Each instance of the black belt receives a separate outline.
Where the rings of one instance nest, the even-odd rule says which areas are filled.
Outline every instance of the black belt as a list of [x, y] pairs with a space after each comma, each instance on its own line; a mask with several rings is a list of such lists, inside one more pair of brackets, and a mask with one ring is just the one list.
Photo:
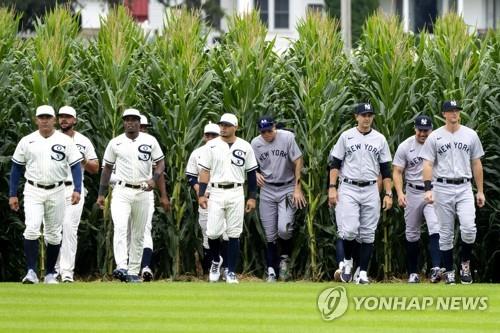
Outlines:
[[134, 189], [140, 189], [141, 187], [141, 185], [135, 185], [123, 182], [124, 181], [118, 181], [117, 183], [118, 185], [122, 185], [123, 183], [123, 186]]
[[64, 184], [66, 186], [71, 186], [73, 184], [72, 181], [65, 181]]
[[360, 182], [345, 178], [344, 177], [343, 182], [346, 183], [354, 185], [361, 187], [364, 187], [375, 184], [377, 182], [376, 180]]
[[33, 186], [44, 189], [49, 190], [57, 187], [63, 184], [65, 182], [61, 181], [59, 182], [54, 184], [48, 185], [44, 185], [36, 183], [30, 180], [27, 180], [28, 183]]
[[425, 188], [424, 186], [416, 185], [409, 183], [408, 182], [408, 186], [414, 188], [414, 189], [422, 191], [426, 189]]
[[274, 183], [266, 182], [266, 184], [274, 186], [282, 186], [290, 184], [294, 182], [294, 180], [291, 180], [287, 182]]
[[458, 185], [468, 183], [472, 180], [468, 178], [448, 179], [450, 178], [437, 178], [437, 182], [447, 184], [451, 184]]
[[225, 184], [221, 184], [211, 183], [211, 185], [213, 188], [226, 189], [230, 189], [242, 186], [242, 184], [240, 183]]

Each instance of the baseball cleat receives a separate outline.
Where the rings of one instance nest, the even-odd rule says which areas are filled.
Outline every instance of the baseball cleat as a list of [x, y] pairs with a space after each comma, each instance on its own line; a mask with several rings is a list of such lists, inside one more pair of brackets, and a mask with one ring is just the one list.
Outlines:
[[224, 267], [221, 272], [221, 279], [224, 281], [226, 281], [226, 279], [228, 272], [229, 272], [227, 267]]
[[22, 280], [22, 283], [25, 284], [38, 284], [39, 282], [37, 275], [33, 269], [29, 269], [26, 275]]
[[473, 281], [470, 269], [470, 261], [464, 261], [466, 262], [462, 262], [461, 265], [460, 276], [461, 284], [472, 284]]
[[220, 276], [220, 270], [223, 260], [223, 259], [220, 255], [219, 260], [219, 262], [216, 262], [212, 261], [212, 262], [209, 275], [209, 282], [216, 282], [219, 280]]
[[127, 275], [126, 280], [127, 283], [141, 283], [142, 281], [139, 277], [138, 275]]
[[282, 281], [286, 281], [290, 280], [289, 259], [288, 257], [282, 257], [280, 261], [279, 268], [279, 279]]
[[344, 268], [344, 263], [345, 262], [341, 261], [339, 263], [339, 268], [334, 272], [334, 276], [333, 277], [335, 282], [341, 282], [341, 278], [340, 277], [342, 270], [343, 266]]
[[235, 273], [233, 272], [229, 272], [226, 277], [226, 283], [231, 284], [238, 284], [239, 282]]
[[419, 283], [420, 281], [419, 277], [417, 273], [411, 273], [408, 279], [408, 283]]
[[266, 282], [271, 283], [275, 283], [277, 280], [276, 275], [273, 273], [269, 273], [271, 274], [268, 274], [266, 281]]
[[451, 285], [455, 285], [455, 272], [453, 271], [449, 271], [444, 273], [444, 279], [445, 283]]
[[356, 284], [369, 284], [370, 282], [368, 278], [367, 273], [366, 271], [360, 271], [359, 274], [356, 279]]
[[61, 279], [62, 282], [65, 283], [73, 283], [74, 281], [74, 279], [70, 276], [63, 276]]
[[430, 282], [433, 283], [437, 283], [441, 281], [444, 270], [438, 267], [433, 267], [432, 269], [431, 267]]
[[46, 275], [45, 274], [44, 283], [47, 284], [58, 284], [59, 282], [57, 280], [57, 274], [50, 273]]
[[348, 283], [352, 281], [352, 276], [351, 272], [353, 264], [353, 260], [351, 259], [349, 260], [344, 260], [344, 266], [342, 269], [340, 277], [342, 282]]
[[127, 277], [128, 275], [127, 270], [123, 269], [115, 269], [112, 274], [114, 278], [115, 278], [121, 281], [121, 282], [125, 282], [127, 281]]
[[353, 281], [357, 281], [358, 277], [359, 279], [360, 271], [360, 266], [358, 266], [355, 271], [353, 275]]
[[142, 278], [144, 282], [149, 282], [153, 280], [153, 273], [151, 269], [147, 266], [145, 266], [142, 270]]

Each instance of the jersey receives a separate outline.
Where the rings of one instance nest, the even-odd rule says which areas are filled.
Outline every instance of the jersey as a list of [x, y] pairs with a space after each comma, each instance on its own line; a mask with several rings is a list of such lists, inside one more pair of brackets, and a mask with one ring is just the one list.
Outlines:
[[104, 162], [115, 167], [117, 180], [136, 185], [146, 181], [152, 178], [152, 172], [153, 164], [165, 158], [156, 138], [146, 133], [140, 132], [138, 136], [134, 139], [128, 138], [124, 133], [114, 138], [109, 142], [104, 155]]
[[423, 160], [420, 156], [421, 149], [423, 148], [423, 144], [419, 143], [416, 139], [415, 136], [411, 136], [404, 141], [399, 145], [395, 154], [394, 159], [392, 164], [399, 167], [403, 168], [406, 182], [419, 186], [423, 186]]
[[342, 161], [342, 177], [352, 180], [359, 181], [371, 181], [376, 180], [380, 173], [380, 163], [390, 162], [392, 159], [388, 144], [384, 136], [373, 128], [368, 134], [363, 134], [355, 127], [342, 133], [330, 153], [330, 160], [334, 157]]
[[17, 146], [11, 161], [26, 167], [25, 174], [25, 178], [36, 183], [44, 185], [49, 185], [63, 181], [68, 177], [71, 177], [70, 167], [82, 161], [83, 158], [73, 140], [68, 136], [57, 131], [50, 136], [46, 138], [41, 135], [38, 130], [24, 137], [23, 137]]
[[195, 149], [190, 155], [186, 168], [185, 173], [187, 176], [198, 177], [200, 172], [201, 168], [199, 165], [199, 162], [203, 154], [203, 150], [206, 149], [206, 145], [200, 147]]
[[246, 141], [240, 138], [236, 138], [236, 141], [230, 145], [218, 137], [206, 143], [207, 149], [203, 150], [199, 163], [200, 167], [210, 172], [210, 183], [244, 183], [246, 178], [246, 173], [257, 169], [258, 167], [254, 152], [250, 144]]
[[302, 153], [295, 140], [295, 135], [289, 131], [281, 130], [277, 130], [275, 138], [272, 142], [268, 142], [263, 139], [261, 135], [258, 136], [252, 140], [251, 145], [254, 151], [261, 172], [267, 182], [272, 183], [287, 183], [291, 181], [295, 178], [295, 172], [294, 161], [301, 157]]
[[[93, 145], [89, 139], [84, 135], [80, 133], [75, 131], [73, 136], [72, 138], [83, 158], [87, 160], [96, 160], [98, 159]], [[66, 179], [67, 181], [71, 181], [72, 179], [70, 170], [68, 173], [68, 177]], [[82, 166], [82, 184], [83, 182], [83, 175], [85, 170]]]
[[434, 178], [449, 178], [453, 179], [460, 178], [472, 178], [471, 160], [478, 159], [484, 155], [484, 151], [477, 133], [473, 130], [465, 126], [461, 125], [459, 129], [453, 133], [449, 132], [444, 125], [431, 133], [427, 139], [420, 153], [420, 157], [434, 163], [433, 174]]

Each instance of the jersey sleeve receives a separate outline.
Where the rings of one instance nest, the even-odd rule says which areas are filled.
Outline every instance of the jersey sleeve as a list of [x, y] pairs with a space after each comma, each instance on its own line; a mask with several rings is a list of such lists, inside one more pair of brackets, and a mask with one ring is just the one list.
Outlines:
[[474, 132], [474, 138], [472, 143], [471, 152], [471, 160], [480, 159], [483, 155], [484, 157], [484, 152], [481, 141], [480, 140], [476, 132]]
[[419, 157], [420, 157], [425, 160], [429, 161], [434, 162], [436, 154], [436, 152], [435, 137], [434, 132], [427, 138], [421, 150], [420, 149]]
[[215, 150], [214, 146], [205, 146], [205, 147], [200, 153], [200, 157], [198, 161], [197, 162], [199, 167], [207, 171], [210, 171], [212, 166], [212, 152], [214, 148]]
[[87, 140], [87, 144], [84, 155], [85, 155], [85, 159], [90, 160], [97, 160], [98, 158], [94, 146], [90, 140]]
[[198, 177], [198, 168], [196, 154], [196, 150], [191, 153], [186, 167], [185, 174], [188, 176]]
[[291, 161], [295, 161], [301, 157], [302, 155], [302, 153], [295, 139], [295, 135], [292, 134], [294, 133], [290, 133], [289, 145], [288, 150], [289, 148], [289, 156], [291, 160]]
[[82, 161], [83, 157], [75, 143], [69, 140], [68, 140], [66, 153], [67, 157], [68, 165], [72, 166]]
[[12, 161], [20, 165], [26, 165], [26, 141], [24, 137], [18, 144], [12, 157]]
[[255, 155], [254, 151], [250, 144], [248, 144], [247, 157], [245, 161], [245, 171], [247, 172], [255, 170], [259, 167], [258, 166]]
[[384, 163], [391, 162], [392, 160], [392, 158], [391, 153], [389, 148], [388, 143], [385, 137], [383, 137], [383, 140], [381, 152], [379, 156], [379, 161], [380, 163]]
[[157, 162], [163, 159], [164, 157], [164, 155], [158, 142], [155, 138], [151, 136], [152, 140], [153, 140], [152, 155], [153, 162]]
[[344, 160], [345, 152], [344, 136], [342, 133], [341, 135], [334, 146], [333, 147], [329, 155], [329, 160], [333, 160], [333, 156], [334, 157], [340, 160]]
[[106, 148], [103, 159], [103, 162], [110, 165], [114, 166], [116, 161], [116, 153], [114, 150], [113, 140], [109, 142]]

